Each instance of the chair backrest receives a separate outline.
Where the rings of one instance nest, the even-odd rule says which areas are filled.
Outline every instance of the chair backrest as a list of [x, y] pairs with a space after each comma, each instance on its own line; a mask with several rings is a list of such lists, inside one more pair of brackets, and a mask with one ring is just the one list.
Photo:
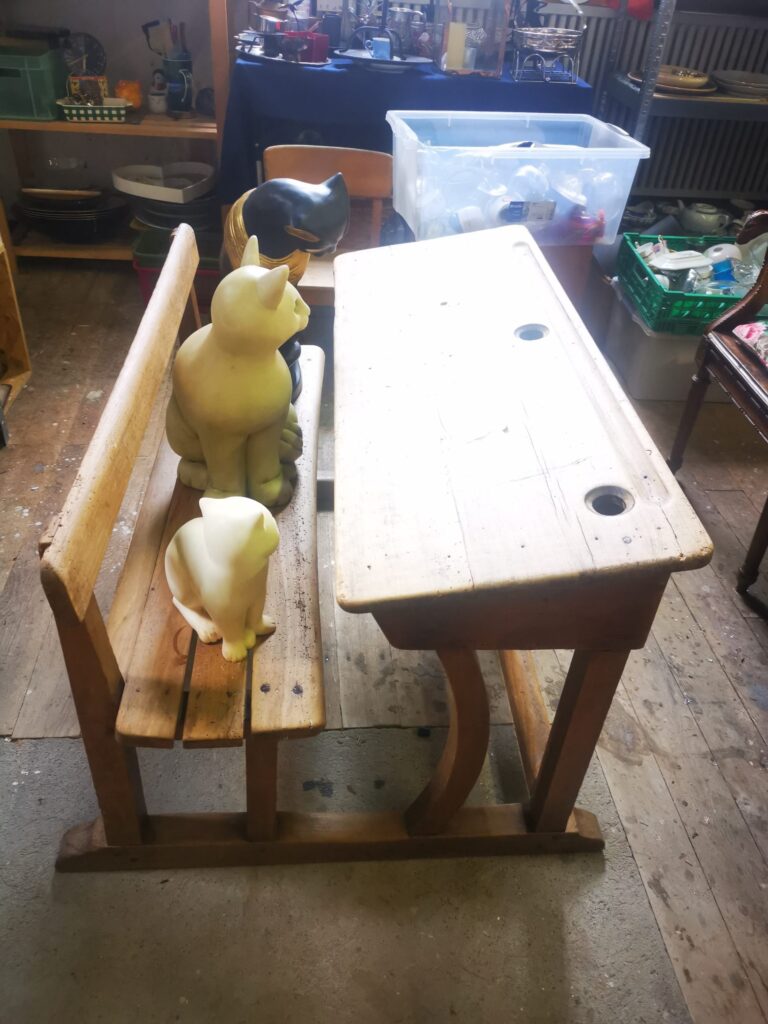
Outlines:
[[193, 321], [200, 324], [193, 288], [194, 277], [199, 261], [194, 232], [188, 225], [179, 225], [156, 286], [60, 515], [41, 545], [41, 574], [43, 585], [54, 612], [82, 622], [91, 604], [95, 582], [140, 448], [145, 431], [187, 307], [191, 302]]
[[281, 145], [268, 148], [263, 155], [264, 176], [266, 180], [287, 177], [318, 185], [339, 171], [343, 174], [350, 198], [371, 200], [370, 246], [378, 246], [383, 215], [383, 202], [392, 197], [393, 165], [392, 157], [388, 154], [375, 151], [348, 148], [296, 145]]

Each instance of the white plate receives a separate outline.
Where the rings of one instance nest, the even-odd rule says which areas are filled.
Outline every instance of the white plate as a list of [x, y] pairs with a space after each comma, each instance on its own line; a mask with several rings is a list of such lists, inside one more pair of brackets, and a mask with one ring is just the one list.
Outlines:
[[[215, 171], [212, 165], [195, 162], [175, 162], [163, 166], [147, 165], [129, 165], [113, 169], [112, 174], [113, 185], [120, 192], [138, 197], [176, 203], [185, 203], [208, 193], [213, 187]], [[180, 179], [187, 183], [182, 185]]]
[[651, 257], [648, 262], [655, 269], [663, 271], [671, 271], [693, 269], [698, 269], [712, 266], [712, 261], [702, 253], [692, 250], [664, 253]]
[[754, 72], [741, 71], [735, 70], [716, 70], [709, 73], [713, 78], [721, 84], [725, 86], [754, 89], [768, 90], [768, 75]]

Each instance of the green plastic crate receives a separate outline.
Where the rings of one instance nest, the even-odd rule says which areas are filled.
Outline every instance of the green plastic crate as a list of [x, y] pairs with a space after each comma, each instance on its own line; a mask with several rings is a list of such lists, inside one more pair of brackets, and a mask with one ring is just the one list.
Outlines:
[[[133, 246], [133, 256], [136, 263], [143, 268], [162, 268], [171, 245], [171, 232], [160, 229], [146, 229], [139, 234]], [[199, 256], [199, 269], [219, 271], [219, 259], [222, 242], [222, 235], [198, 233], [196, 239]]]
[[56, 100], [66, 94], [66, 70], [61, 49], [51, 49], [44, 43], [4, 39], [0, 43], [0, 119], [53, 120], [59, 117]]
[[[624, 291], [628, 295], [650, 329], [657, 332], [673, 334], [701, 334], [709, 323], [739, 301], [738, 297], [700, 295], [665, 289], [657, 280], [636, 250], [637, 245], [657, 241], [659, 236], [631, 233], [625, 233], [620, 247], [617, 265], [617, 275]], [[734, 240], [720, 236], [662, 236], [672, 251], [691, 249], [703, 250], [713, 245]]]

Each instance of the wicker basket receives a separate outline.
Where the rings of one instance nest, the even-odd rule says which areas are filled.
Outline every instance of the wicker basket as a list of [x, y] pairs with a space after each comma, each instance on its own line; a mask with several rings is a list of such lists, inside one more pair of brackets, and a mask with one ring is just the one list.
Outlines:
[[118, 122], [125, 122], [128, 110], [130, 106], [125, 99], [111, 98], [105, 98], [102, 105], [79, 104], [70, 98], [57, 100], [58, 105], [62, 111], [65, 119], [71, 122], [113, 123]]
[[544, 81], [572, 84], [577, 81], [583, 37], [586, 27], [585, 19], [576, 0], [567, 0], [578, 14], [580, 21], [578, 28], [566, 28], [518, 24], [523, 17], [521, 9], [524, 0], [515, 0], [510, 37], [512, 52], [512, 77], [516, 80]]
[[512, 32], [512, 44], [516, 49], [534, 52], [547, 53], [575, 53], [580, 47], [583, 33], [583, 29], [570, 29], [551, 27], [515, 27]]

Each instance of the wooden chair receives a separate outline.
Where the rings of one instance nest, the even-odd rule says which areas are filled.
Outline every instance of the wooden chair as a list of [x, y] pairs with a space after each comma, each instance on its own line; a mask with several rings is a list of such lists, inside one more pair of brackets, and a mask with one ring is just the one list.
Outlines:
[[[350, 227], [341, 244], [340, 252], [378, 246], [383, 218], [384, 204], [392, 196], [393, 162], [389, 154], [374, 151], [344, 148], [296, 145], [281, 145], [268, 148], [263, 155], [264, 178], [290, 177], [313, 183], [320, 183], [339, 171], [343, 173], [352, 204], [352, 215]], [[333, 256], [311, 260], [299, 287], [303, 297], [312, 306], [330, 306], [334, 305]]]
[[296, 145], [280, 145], [268, 148], [263, 154], [264, 180], [284, 177], [293, 178], [315, 184], [325, 181], [335, 173], [342, 172], [351, 200], [370, 200], [370, 224], [368, 232], [369, 247], [378, 247], [383, 217], [384, 202], [392, 197], [393, 161], [389, 154], [373, 151], [348, 148]]
[[[743, 415], [758, 431], [763, 439], [768, 441], [768, 368], [745, 348], [732, 333], [736, 326], [753, 321], [768, 300], [768, 255], [756, 282], [748, 295], [707, 326], [696, 356], [698, 367], [694, 376], [668, 462], [674, 473], [682, 466], [685, 449], [702, 406], [709, 385], [713, 379], [723, 388]], [[768, 547], [768, 498], [760, 516], [744, 562], [737, 574], [737, 590], [743, 594], [757, 579], [761, 562]], [[746, 243], [768, 231], [768, 211], [759, 211], [749, 217], [737, 239], [738, 243]]]

